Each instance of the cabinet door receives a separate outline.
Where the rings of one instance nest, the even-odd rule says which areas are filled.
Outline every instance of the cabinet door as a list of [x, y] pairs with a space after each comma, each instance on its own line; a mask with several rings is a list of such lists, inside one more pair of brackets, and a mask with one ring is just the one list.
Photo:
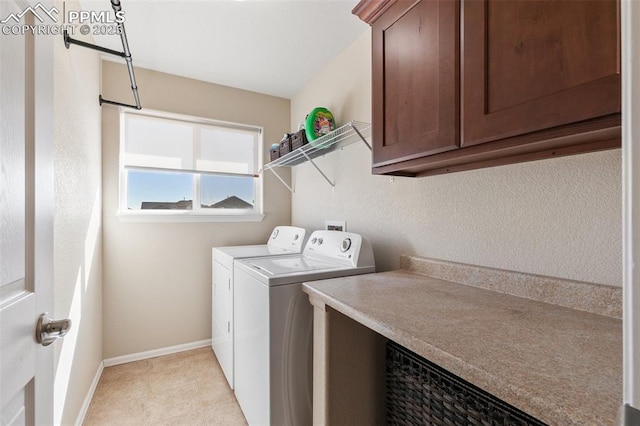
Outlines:
[[459, 5], [459, 1], [433, 1], [429, 0], [411, 1], [400, 0], [387, 9], [372, 25], [373, 91], [373, 167], [380, 166], [458, 148], [459, 144]]
[[462, 65], [463, 69], [462, 110], [462, 146], [469, 146], [613, 114], [620, 113], [619, 11], [616, 0], [489, 1], [464, 1], [462, 13], [463, 21]]

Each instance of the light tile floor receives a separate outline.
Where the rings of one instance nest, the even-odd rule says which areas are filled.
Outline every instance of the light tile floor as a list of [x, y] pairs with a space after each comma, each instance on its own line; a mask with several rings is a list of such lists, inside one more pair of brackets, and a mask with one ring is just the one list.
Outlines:
[[247, 425], [232, 390], [229, 387], [211, 348], [203, 348], [176, 354], [109, 367], [104, 369], [88, 412], [84, 425], [186, 425], [190, 426], [207, 425]]

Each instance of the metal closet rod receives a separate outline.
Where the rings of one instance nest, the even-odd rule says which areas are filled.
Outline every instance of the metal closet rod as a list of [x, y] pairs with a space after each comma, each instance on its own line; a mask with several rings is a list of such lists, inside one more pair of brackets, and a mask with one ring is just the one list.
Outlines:
[[[99, 105], [107, 104], [125, 107], [134, 108], [138, 110], [142, 109], [138, 92], [133, 66], [132, 59], [123, 22], [116, 22], [122, 42], [123, 52], [114, 50], [79, 40], [71, 38], [66, 30], [63, 31], [64, 42], [67, 49], [73, 44], [124, 58], [126, 62], [127, 67], [131, 84], [131, 87], [135, 101], [135, 105], [128, 104], [104, 99], [100, 93], [99, 98]], [[120, 0], [110, 0], [114, 13], [116, 13], [122, 10]]]

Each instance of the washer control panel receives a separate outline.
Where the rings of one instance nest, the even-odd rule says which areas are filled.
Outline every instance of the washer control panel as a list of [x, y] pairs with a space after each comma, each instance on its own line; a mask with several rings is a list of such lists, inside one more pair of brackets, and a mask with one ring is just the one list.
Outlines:
[[267, 243], [269, 246], [292, 250], [295, 252], [301, 252], [304, 246], [306, 231], [304, 228], [289, 226], [276, 226], [273, 231]]
[[352, 243], [350, 238], [348, 237], [342, 241], [340, 250], [344, 253], [345, 252], [347, 252], [350, 248]]
[[340, 260], [351, 265], [356, 266], [364, 239], [360, 235], [348, 232], [321, 230], [312, 233], [304, 249], [304, 254], [316, 255]]

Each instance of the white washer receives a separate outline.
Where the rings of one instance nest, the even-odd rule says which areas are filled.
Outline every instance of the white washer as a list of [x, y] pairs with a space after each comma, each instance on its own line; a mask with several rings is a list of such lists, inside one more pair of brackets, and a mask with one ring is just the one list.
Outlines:
[[302, 290], [302, 282], [375, 272], [375, 267], [372, 247], [367, 239], [357, 234], [334, 231], [314, 231], [309, 238], [303, 253], [298, 255], [239, 260], [234, 264], [235, 364], [235, 394], [249, 425], [276, 425], [303, 426], [312, 424], [312, 309], [307, 296]]
[[233, 390], [234, 384], [234, 343], [233, 299], [234, 287], [233, 265], [235, 259], [288, 255], [300, 253], [304, 246], [306, 230], [298, 227], [284, 226], [274, 227], [267, 244], [262, 245], [233, 246], [212, 248], [212, 347], [221, 366], [229, 385]]

